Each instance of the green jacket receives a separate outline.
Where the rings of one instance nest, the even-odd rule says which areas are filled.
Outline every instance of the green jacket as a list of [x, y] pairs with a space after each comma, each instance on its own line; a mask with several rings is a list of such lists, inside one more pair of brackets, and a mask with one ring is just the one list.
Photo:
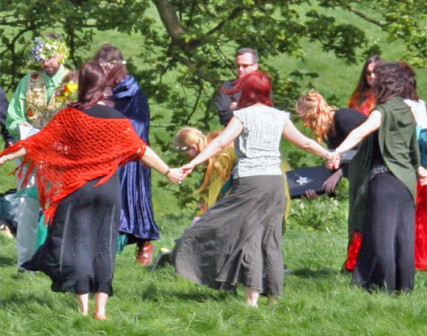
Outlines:
[[[420, 164], [420, 158], [418, 145], [416, 135], [416, 126], [415, 121], [408, 107], [400, 97], [394, 97], [385, 103], [377, 106], [375, 109], [381, 113], [381, 123], [378, 133], [378, 140], [380, 149], [384, 162], [393, 175], [403, 182], [411, 193], [415, 204], [416, 194], [417, 169]], [[350, 232], [361, 232], [365, 220], [367, 196], [370, 172], [372, 168], [372, 157], [374, 133], [366, 137], [360, 146], [358, 152], [351, 162], [349, 169], [350, 193], [350, 202], [349, 225]]]
[[[10, 134], [18, 138], [19, 138], [19, 125], [29, 121], [27, 114], [27, 104], [26, 97], [29, 79], [32, 74], [28, 74], [21, 79], [18, 85], [13, 97], [10, 102], [8, 107], [7, 114], [6, 126]], [[43, 71], [41, 72], [46, 85], [46, 101], [49, 102], [52, 96], [58, 88], [64, 78], [68, 73], [68, 71], [62, 64], [57, 73], [52, 76]]]

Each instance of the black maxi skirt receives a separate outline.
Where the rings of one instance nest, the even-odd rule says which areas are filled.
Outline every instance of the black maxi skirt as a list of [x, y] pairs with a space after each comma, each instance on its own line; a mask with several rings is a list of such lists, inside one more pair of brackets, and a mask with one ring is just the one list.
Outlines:
[[59, 205], [52, 224], [49, 228], [46, 241], [38, 250], [31, 260], [24, 264], [24, 268], [35, 271], [42, 271], [52, 279], [52, 290], [56, 292], [70, 292], [76, 294], [81, 294], [102, 292], [109, 295], [113, 294], [112, 284], [114, 263], [115, 259], [121, 202], [119, 178], [117, 174], [103, 184], [94, 188], [99, 179], [88, 182], [84, 186], [68, 196]]
[[370, 290], [377, 288], [383, 289], [388, 292], [413, 290], [414, 284], [415, 269], [414, 258], [414, 245], [415, 209], [413, 197], [407, 187], [391, 173], [382, 173], [377, 175], [370, 181], [368, 193], [368, 203], [366, 219], [363, 231], [363, 236], [361, 248], [353, 275], [352, 283]]
[[184, 276], [197, 283], [206, 285], [214, 289], [235, 290], [236, 284], [241, 283], [268, 295], [278, 296], [282, 293], [283, 281], [282, 232], [284, 215], [286, 206], [286, 198], [284, 190], [283, 175], [275, 176], [253, 176], [240, 178], [233, 181], [232, 190], [230, 194], [222, 198], [205, 213], [203, 217], [187, 230], [178, 241], [172, 254], [177, 274]]

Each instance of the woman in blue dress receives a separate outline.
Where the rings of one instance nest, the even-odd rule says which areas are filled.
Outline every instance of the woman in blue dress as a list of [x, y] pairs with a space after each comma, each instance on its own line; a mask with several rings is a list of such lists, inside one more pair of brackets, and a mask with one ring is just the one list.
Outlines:
[[[125, 245], [137, 243], [137, 263], [143, 266], [149, 266], [152, 261], [154, 248], [150, 241], [159, 239], [159, 230], [154, 219], [151, 197], [151, 169], [138, 162], [132, 162], [119, 169], [122, 199], [122, 206], [120, 218], [120, 234], [118, 250], [122, 251]], [[125, 61], [120, 49], [108, 44], [104, 44], [95, 56], [95, 60], [102, 66], [108, 77], [109, 87], [105, 94], [110, 104], [117, 110], [121, 112], [130, 119], [135, 130], [139, 137], [149, 144], [149, 134], [150, 112], [147, 99], [134, 77], [128, 75]]]

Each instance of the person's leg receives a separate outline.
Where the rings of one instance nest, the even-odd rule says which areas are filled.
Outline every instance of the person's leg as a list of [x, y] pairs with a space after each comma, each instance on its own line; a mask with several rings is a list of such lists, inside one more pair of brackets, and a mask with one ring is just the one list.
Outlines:
[[139, 265], [144, 266], [150, 266], [153, 260], [154, 248], [153, 244], [148, 240], [138, 240], [137, 245], [137, 254], [136, 261]]
[[76, 295], [76, 297], [79, 303], [79, 308], [82, 314], [82, 315], [87, 316], [89, 311], [89, 293], [85, 293], [87, 294]]
[[400, 208], [400, 217], [397, 224], [396, 233], [396, 240], [395, 244], [396, 254], [396, 291], [410, 291], [414, 289], [415, 267], [415, 258], [414, 254], [415, 246], [415, 208], [413, 199], [408, 189], [400, 181], [402, 192], [402, 196], [399, 203], [396, 206]]
[[[31, 259], [36, 251], [36, 242], [38, 221], [40, 210], [40, 204], [38, 200], [30, 197], [20, 197], [18, 207], [19, 211], [17, 219], [17, 235], [16, 239], [17, 249], [17, 259], [18, 269], [21, 270], [21, 265], [25, 262]], [[30, 179], [26, 187], [27, 188], [35, 187], [35, 176], [33, 175]]]
[[[376, 175], [370, 182], [368, 194], [366, 218], [363, 234], [362, 244], [355, 271], [353, 277], [353, 284], [360, 285], [369, 290], [377, 288], [381, 288], [389, 292], [393, 292], [396, 288], [396, 260], [397, 226], [400, 216], [400, 203], [402, 203], [402, 185], [403, 187], [403, 192], [408, 192], [400, 181], [391, 174], [386, 173]], [[414, 248], [408, 247], [413, 255]]]
[[245, 287], [245, 289], [246, 301], [249, 306], [258, 307], [258, 300], [260, 292], [260, 291], [249, 287]]
[[108, 299], [109, 295], [105, 293], [100, 292], [96, 292], [98, 293], [95, 293], [95, 318], [99, 320], [107, 320], [108, 318], [106, 315], [106, 306]]

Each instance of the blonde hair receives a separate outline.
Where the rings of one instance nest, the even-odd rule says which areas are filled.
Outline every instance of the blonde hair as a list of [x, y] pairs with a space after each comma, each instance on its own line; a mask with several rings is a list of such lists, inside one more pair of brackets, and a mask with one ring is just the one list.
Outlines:
[[327, 139], [327, 135], [330, 131], [335, 132], [333, 121], [334, 121], [334, 112], [338, 109], [334, 106], [330, 106], [319, 92], [315, 90], [311, 90], [306, 94], [299, 98], [296, 104], [296, 110], [303, 122], [304, 126], [311, 128], [315, 134], [318, 143], [322, 143], [322, 141]]
[[[185, 151], [190, 149], [192, 145], [197, 145], [199, 152], [203, 151], [206, 146], [222, 132], [220, 131], [215, 131], [210, 134], [206, 135], [196, 128], [192, 127], [184, 127], [175, 135], [175, 148], [181, 151]], [[215, 169], [224, 182], [230, 177], [232, 169], [232, 164], [226, 171], [220, 163], [218, 158], [226, 158], [230, 160], [234, 159], [228, 151], [223, 150], [209, 159], [208, 158], [205, 176], [202, 185], [197, 192], [199, 193], [205, 190], [208, 186], [213, 169]], [[225, 148], [233, 148], [233, 143], [232, 143]]]

